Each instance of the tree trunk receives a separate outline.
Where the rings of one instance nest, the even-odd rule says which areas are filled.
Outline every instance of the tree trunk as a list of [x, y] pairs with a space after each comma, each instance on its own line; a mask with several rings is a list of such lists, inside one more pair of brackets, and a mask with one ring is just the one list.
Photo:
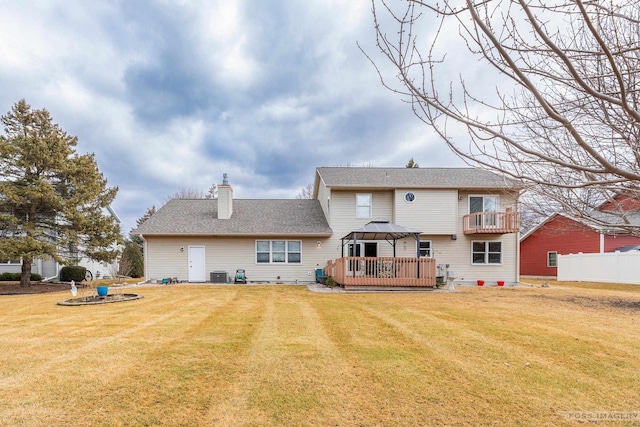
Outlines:
[[30, 287], [31, 270], [32, 264], [32, 258], [30, 257], [23, 257], [22, 269], [21, 273], [20, 286], [23, 287]]

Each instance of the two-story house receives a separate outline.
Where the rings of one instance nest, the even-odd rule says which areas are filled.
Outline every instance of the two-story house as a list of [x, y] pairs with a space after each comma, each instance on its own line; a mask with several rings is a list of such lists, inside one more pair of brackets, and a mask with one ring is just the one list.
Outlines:
[[[475, 284], [478, 279], [490, 285], [502, 280], [511, 285], [518, 282], [518, 222], [517, 206], [519, 191], [512, 183], [495, 174], [476, 168], [377, 168], [321, 167], [316, 169], [313, 199], [272, 200], [234, 199], [232, 187], [225, 181], [219, 187], [218, 200], [201, 199], [197, 200], [173, 199], [137, 229], [145, 243], [145, 274], [147, 279], [176, 278], [193, 282], [203, 282], [222, 277], [232, 278], [237, 269], [243, 269], [250, 282], [299, 283], [315, 281], [315, 269], [325, 267], [330, 260], [347, 259], [343, 267], [354, 276], [378, 276], [374, 284], [392, 285], [395, 274], [406, 268], [390, 259], [430, 258], [432, 264], [448, 265], [459, 283]], [[367, 267], [362, 268], [351, 257], [371, 259], [382, 258], [388, 263], [384, 270], [378, 262], [374, 271]], [[363, 233], [371, 222], [386, 227], [385, 233]]]

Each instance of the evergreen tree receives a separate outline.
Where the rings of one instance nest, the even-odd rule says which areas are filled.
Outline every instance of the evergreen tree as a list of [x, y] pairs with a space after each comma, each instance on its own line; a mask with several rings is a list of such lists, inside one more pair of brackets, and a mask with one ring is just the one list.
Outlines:
[[[154, 214], [155, 214], [156, 210], [155, 206], [150, 207], [147, 211], [143, 216], [136, 220], [136, 228], [143, 224], [144, 222]], [[133, 233], [136, 229], [132, 229], [129, 234], [129, 240], [137, 244], [141, 251], [143, 250], [143, 241], [141, 236]]]
[[103, 213], [105, 208], [113, 201], [118, 187], [108, 188], [106, 180], [99, 171], [93, 154], [78, 155], [75, 150], [78, 138], [69, 135], [54, 123], [47, 110], [34, 110], [22, 99], [1, 119], [4, 126], [4, 135], [0, 135], [0, 257], [8, 259], [22, 259], [21, 287], [29, 287], [31, 267], [35, 257], [50, 256], [60, 262], [65, 262], [64, 255], [83, 255], [98, 261], [112, 261], [116, 254], [114, 243], [121, 240], [119, 226], [113, 217]]
[[120, 260], [120, 274], [137, 278], [144, 276], [144, 264], [142, 251], [138, 245], [134, 242], [131, 242], [126, 245]]
[[407, 164], [404, 166], [407, 168], [419, 168], [419, 164], [415, 163], [413, 158], [411, 158]]

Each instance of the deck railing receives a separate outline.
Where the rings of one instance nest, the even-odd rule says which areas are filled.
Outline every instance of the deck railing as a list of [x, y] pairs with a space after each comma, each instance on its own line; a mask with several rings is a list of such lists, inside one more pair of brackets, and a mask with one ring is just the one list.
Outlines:
[[435, 260], [431, 258], [355, 257], [345, 257], [334, 260], [329, 260], [324, 272], [326, 276], [331, 276], [335, 281], [347, 289], [361, 287], [431, 287], [436, 286], [436, 277]]
[[464, 215], [463, 220], [463, 230], [464, 234], [499, 234], [514, 233], [518, 231], [520, 227], [520, 220], [518, 212], [506, 211], [508, 212], [480, 212]]

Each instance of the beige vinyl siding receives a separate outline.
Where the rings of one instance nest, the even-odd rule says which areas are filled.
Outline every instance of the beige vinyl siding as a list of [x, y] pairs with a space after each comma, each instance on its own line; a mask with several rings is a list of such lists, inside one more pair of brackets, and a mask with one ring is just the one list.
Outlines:
[[[506, 234], [464, 235], [463, 230], [463, 216], [468, 213], [468, 195], [487, 194], [499, 196], [500, 210], [505, 212], [508, 207], [516, 210], [517, 197], [515, 193], [497, 191], [491, 192], [460, 192], [461, 197], [457, 198], [457, 216], [454, 233], [446, 235], [429, 234], [425, 233], [421, 235], [421, 240], [431, 240], [436, 264], [448, 264], [457, 277], [456, 283], [475, 284], [477, 280], [484, 280], [486, 285], [495, 285], [498, 280], [503, 280], [509, 284], [518, 282], [518, 251], [519, 233]], [[491, 264], [483, 265], [472, 265], [472, 241], [500, 241], [502, 245], [502, 263], [498, 265]], [[416, 250], [416, 244], [414, 239], [405, 239], [397, 243], [397, 256], [415, 256]], [[452, 239], [451, 234], [455, 234], [456, 240]]]
[[[394, 199], [395, 215], [394, 222], [399, 225], [427, 234], [436, 235], [450, 235], [456, 233], [458, 200], [457, 190], [447, 190], [425, 189], [421, 190], [411, 189], [396, 189]], [[407, 202], [404, 197], [409, 191], [415, 195], [414, 202]]]
[[[341, 257], [341, 238], [350, 232], [362, 227], [366, 224], [374, 220], [385, 220], [392, 221], [393, 213], [393, 191], [369, 191], [365, 190], [359, 191], [353, 191], [331, 190], [331, 214], [329, 219], [329, 224], [335, 234], [329, 239], [328, 244], [332, 250], [329, 254], [330, 258], [334, 259]], [[371, 218], [356, 218], [356, 194], [372, 194], [372, 214]], [[378, 256], [392, 256], [392, 246], [385, 241], [378, 241]], [[345, 257], [348, 251], [345, 247]]]
[[[339, 191], [333, 190], [331, 193], [331, 220], [329, 224], [336, 236], [341, 237], [347, 233], [361, 227], [367, 223], [374, 220], [385, 220], [392, 221], [393, 213], [393, 191]], [[356, 218], [356, 194], [372, 194], [372, 214], [370, 218]]]
[[[422, 235], [420, 240], [430, 240], [432, 244], [432, 250], [437, 264], [450, 264], [450, 270], [455, 272], [457, 283], [473, 284], [478, 279], [485, 280], [486, 284], [496, 284], [496, 280], [503, 280], [509, 283], [517, 282], [517, 233], [512, 234], [472, 236], [457, 235], [457, 240], [452, 240], [451, 236], [431, 235]], [[502, 241], [502, 263], [498, 265], [491, 264], [485, 265], [472, 265], [471, 250], [472, 241]], [[397, 244], [397, 256], [411, 257], [416, 255], [416, 243], [414, 239], [405, 239]]]
[[[315, 280], [315, 268], [324, 267], [328, 259], [333, 257], [335, 249], [328, 244], [328, 239], [287, 237], [241, 237], [237, 238], [229, 237], [161, 237], [145, 236], [146, 249], [146, 269], [145, 276], [147, 280], [154, 279], [160, 280], [167, 277], [176, 277], [180, 280], [188, 281], [188, 246], [205, 246], [205, 278], [208, 282], [210, 271], [226, 271], [231, 278], [238, 268], [245, 269], [249, 281], [267, 281], [273, 283], [280, 281], [284, 283], [301, 282], [310, 282]], [[302, 262], [298, 264], [260, 264], [256, 262], [255, 240], [294, 240], [302, 242]], [[321, 241], [320, 247], [316, 244]], [[179, 250], [184, 247], [184, 251]]]
[[318, 194], [317, 198], [319, 201], [325, 216], [330, 224], [331, 212], [331, 206], [332, 202], [330, 199], [331, 195], [331, 191], [326, 186], [323, 180], [320, 177], [319, 182]]

